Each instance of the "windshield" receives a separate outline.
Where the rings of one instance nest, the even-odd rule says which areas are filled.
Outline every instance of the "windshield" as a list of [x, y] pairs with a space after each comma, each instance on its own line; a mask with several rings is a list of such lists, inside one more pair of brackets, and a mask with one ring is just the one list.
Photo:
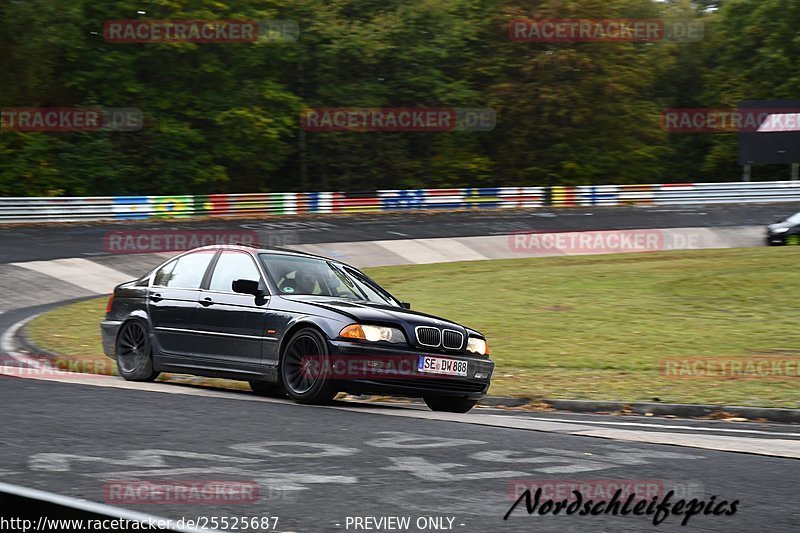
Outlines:
[[787, 221], [784, 222], [795, 225], [796, 224], [800, 224], [800, 213], [798, 213], [794, 215], [785, 220]]
[[259, 256], [265, 268], [279, 292], [284, 295], [312, 295], [348, 299], [398, 307], [399, 303], [385, 291], [360, 272], [349, 267], [345, 267], [326, 260], [310, 257], [302, 257], [277, 254], [260, 254]]

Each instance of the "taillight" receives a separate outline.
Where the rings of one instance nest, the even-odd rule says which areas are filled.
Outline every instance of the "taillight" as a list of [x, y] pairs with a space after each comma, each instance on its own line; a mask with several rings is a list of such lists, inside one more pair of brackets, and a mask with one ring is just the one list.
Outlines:
[[112, 293], [108, 300], [106, 308], [106, 314], [110, 313], [113, 303], [114, 299], [114, 295]]

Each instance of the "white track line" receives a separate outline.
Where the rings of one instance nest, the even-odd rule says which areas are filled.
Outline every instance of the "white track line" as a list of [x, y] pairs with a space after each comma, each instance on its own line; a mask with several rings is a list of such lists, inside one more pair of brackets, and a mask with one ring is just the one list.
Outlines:
[[[0, 492], [19, 496], [25, 498], [52, 503], [61, 506], [110, 517], [123, 519], [131, 522], [146, 523], [157, 523], [168, 524], [168, 519], [120, 508], [94, 502], [21, 486], [0, 482]], [[192, 533], [202, 531], [194, 528], [178, 527], [177, 520], [170, 520], [170, 531], [176, 531]], [[204, 532], [214, 532], [218, 530], [203, 529]]]
[[448, 238], [422, 239], [375, 241], [372, 243], [415, 264], [421, 264], [440, 263], [458, 261], [465, 261], [486, 260], [487, 257], [461, 242]]
[[800, 441], [787, 439], [770, 439], [746, 437], [737, 437], [714, 435], [695, 435], [688, 433], [659, 432], [626, 430], [605, 428], [594, 428], [590, 430], [574, 433], [577, 435], [621, 440], [654, 444], [663, 444], [726, 451], [800, 459]]
[[[560, 433], [570, 435], [655, 444], [663, 444], [705, 449], [800, 459], [800, 440], [754, 438], [714, 435], [625, 430], [608, 428], [600, 428], [583, 425], [581, 420], [568, 423], [548, 421], [529, 420], [524, 417], [514, 417], [475, 413], [461, 415], [410, 410], [380, 412], [384, 415], [474, 424], [488, 426]], [[341, 407], [340, 409], [363, 412], [363, 409]]]
[[[725, 433], [740, 433], [757, 434], [781, 436], [791, 436], [800, 438], [800, 431], [795, 433], [785, 432], [773, 432], [760, 430], [744, 429], [730, 429], [714, 427], [690, 426], [673, 425], [632, 422], [610, 422], [581, 420], [578, 423], [582, 424], [624, 426], [631, 427], [644, 427], [666, 429], [694, 430]], [[537, 417], [525, 417], [528, 419], [535, 420], [576, 423], [575, 420], [553, 418]], [[502, 417], [508, 417], [508, 415], [494, 415]]]

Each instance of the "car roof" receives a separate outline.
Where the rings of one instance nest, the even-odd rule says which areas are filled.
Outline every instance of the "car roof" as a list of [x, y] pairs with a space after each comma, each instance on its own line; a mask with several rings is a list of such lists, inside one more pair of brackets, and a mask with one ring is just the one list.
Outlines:
[[192, 252], [210, 249], [217, 250], [236, 250], [247, 251], [253, 253], [265, 253], [301, 257], [307, 257], [339, 263], [342, 262], [333, 259], [303, 251], [279, 247], [263, 247], [245, 244], [227, 244], [223, 245], [209, 245], [187, 250], [187, 253]]

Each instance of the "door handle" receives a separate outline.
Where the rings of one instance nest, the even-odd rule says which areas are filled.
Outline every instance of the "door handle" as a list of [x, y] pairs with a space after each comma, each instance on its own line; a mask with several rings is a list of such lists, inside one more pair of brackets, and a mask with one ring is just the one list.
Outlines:
[[153, 294], [151, 294], [150, 297], [151, 300], [157, 302], [161, 300], [162, 300], [162, 298], [161, 294], [157, 293]]
[[214, 303], [212, 299], [210, 297], [206, 297], [202, 299], [201, 299], [199, 303], [204, 306], [208, 306], [213, 304]]

